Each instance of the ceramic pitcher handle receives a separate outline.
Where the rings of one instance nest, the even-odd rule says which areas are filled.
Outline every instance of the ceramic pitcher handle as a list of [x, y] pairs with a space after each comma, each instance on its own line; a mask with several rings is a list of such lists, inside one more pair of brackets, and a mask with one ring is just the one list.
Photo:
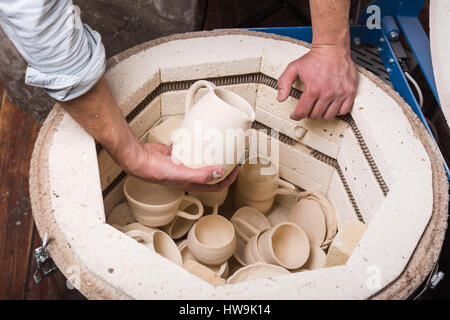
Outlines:
[[295, 190], [295, 186], [292, 184], [279, 178], [278, 181], [279, 188], [276, 189], [274, 194], [276, 195], [280, 194], [283, 195], [287, 195], [292, 194]]
[[215, 89], [216, 87], [214, 83], [205, 80], [201, 80], [196, 82], [192, 85], [187, 93], [185, 103], [185, 113], [186, 115], [194, 103], [195, 97], [198, 91], [202, 88], [208, 88], [210, 91]]
[[[251, 224], [245, 220], [237, 218], [236, 218], [232, 220], [234, 221], [232, 222], [238, 223], [244, 226], [254, 234], [258, 234], [261, 230], [260, 230], [256, 228]], [[251, 239], [245, 235], [239, 228], [235, 227], [235, 231], [239, 237], [240, 237], [245, 241], [247, 242]]]
[[[184, 196], [183, 201], [189, 202], [197, 206], [198, 208], [198, 213], [196, 214], [191, 214], [187, 212], [183, 211], [178, 211], [177, 216], [190, 220], [197, 220], [202, 216], [204, 212], [204, 208], [201, 202], [196, 198], [192, 196], [186, 196], [188, 195]], [[184, 207], [187, 208], [187, 207], [188, 206]]]

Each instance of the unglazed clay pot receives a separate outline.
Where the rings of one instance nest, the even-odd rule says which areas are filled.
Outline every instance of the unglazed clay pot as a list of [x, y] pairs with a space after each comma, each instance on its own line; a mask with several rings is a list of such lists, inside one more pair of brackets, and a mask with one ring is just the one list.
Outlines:
[[205, 216], [195, 223], [189, 232], [187, 239], [190, 252], [202, 263], [212, 265], [218, 265], [223, 263], [231, 257], [236, 247], [236, 239], [234, 226], [231, 222], [222, 216], [218, 215], [218, 206], [216, 205], [212, 215]]
[[127, 202], [123, 202], [112, 209], [110, 213], [108, 215], [106, 220], [108, 224], [113, 225], [117, 225], [122, 226], [137, 222], [136, 221], [134, 217], [130, 207], [128, 203]]
[[128, 236], [132, 238], [150, 248], [162, 256], [181, 266], [182, 264], [182, 258], [177, 246], [175, 243], [167, 234], [160, 230], [147, 227], [139, 223], [134, 223], [129, 225], [121, 227], [115, 227], [117, 228]]
[[[189, 250], [187, 240], [183, 240], [177, 244], [179, 250], [181, 254], [183, 262], [184, 263], [189, 260], [199, 262]], [[223, 278], [227, 278], [229, 270], [228, 262], [226, 260], [225, 262], [219, 265], [204, 265], [213, 271], [218, 275]]]
[[280, 265], [287, 269], [295, 269], [299, 268], [306, 263], [310, 253], [310, 244], [307, 235], [300, 227], [293, 223], [287, 222], [286, 223], [282, 223], [262, 233], [258, 239], [258, 246], [262, 259], [267, 263]]
[[229, 191], [229, 187], [227, 187], [217, 192], [199, 192], [191, 193], [191, 195], [200, 200], [204, 206], [210, 207], [214, 207], [216, 204], [220, 206], [224, 203]]
[[[196, 168], [212, 165], [221, 166], [224, 170], [224, 176], [211, 183], [216, 183], [225, 178], [233, 169], [245, 152], [245, 133], [250, 129], [255, 117], [255, 113], [252, 107], [245, 99], [230, 91], [222, 88], [217, 88], [212, 82], [201, 80], [193, 84], [187, 93], [185, 107], [185, 117], [179, 128], [172, 137], [173, 144], [172, 153], [173, 162], [180, 162], [189, 167]], [[238, 141], [244, 141], [243, 145], [227, 142], [227, 137], [231, 134], [236, 134]], [[194, 100], [197, 93], [201, 88], [207, 88], [208, 92], [194, 104]]]
[[292, 194], [295, 190], [295, 186], [292, 184], [279, 178], [279, 170], [278, 165], [269, 159], [264, 157], [253, 157], [246, 160], [246, 162], [241, 166], [237, 180], [236, 187], [237, 190], [243, 197], [252, 201], [263, 201], [274, 198], [277, 194], [286, 195]]
[[235, 284], [241, 282], [267, 278], [290, 274], [290, 272], [284, 268], [276, 265], [269, 264], [258, 262], [260, 263], [253, 264], [242, 268], [238, 270], [231, 276], [227, 280], [227, 284]]
[[[158, 227], [166, 225], [173, 221], [176, 216], [191, 220], [197, 220], [203, 215], [204, 209], [200, 201], [194, 197], [185, 195], [183, 190], [170, 188], [157, 184], [149, 183], [132, 176], [128, 176], [123, 187], [124, 193], [130, 205], [132, 211], [136, 220], [144, 225], [152, 227]], [[194, 204], [198, 207], [198, 213], [192, 214], [179, 210], [182, 201]]]
[[328, 248], [337, 232], [337, 225], [336, 216], [333, 208], [329, 201], [320, 193], [316, 191], [307, 191], [298, 194], [296, 205], [291, 210], [288, 220], [300, 226], [306, 233], [312, 245], [316, 245], [324, 249]]

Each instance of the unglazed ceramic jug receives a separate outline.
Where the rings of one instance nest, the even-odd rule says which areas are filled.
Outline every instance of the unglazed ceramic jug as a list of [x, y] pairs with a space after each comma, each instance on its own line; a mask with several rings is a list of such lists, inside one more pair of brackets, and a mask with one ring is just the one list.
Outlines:
[[[221, 179], [225, 178], [232, 170], [245, 153], [245, 135], [250, 128], [255, 118], [255, 113], [252, 107], [245, 99], [230, 91], [222, 88], [218, 88], [212, 83], [201, 79], [192, 85], [186, 96], [185, 117], [180, 126], [172, 136], [173, 147], [172, 152], [172, 159], [175, 163], [180, 162], [189, 167], [196, 168], [212, 165], [221, 166], [224, 170], [224, 174]], [[202, 88], [206, 88], [208, 92], [194, 104], [196, 94]], [[244, 143], [236, 143], [236, 136], [238, 141]], [[212, 183], [221, 181], [217, 180]]]

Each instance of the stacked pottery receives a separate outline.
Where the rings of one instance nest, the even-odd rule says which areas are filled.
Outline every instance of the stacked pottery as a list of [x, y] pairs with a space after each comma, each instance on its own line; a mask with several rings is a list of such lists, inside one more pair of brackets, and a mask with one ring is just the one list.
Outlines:
[[267, 158], [261, 157], [253, 157], [248, 159], [247, 159], [240, 169], [239, 175], [237, 179], [234, 195], [234, 202], [237, 207], [248, 206], [252, 207], [263, 213], [268, 212], [272, 206], [276, 195], [285, 195], [292, 194], [295, 190], [295, 186], [290, 183], [279, 178], [279, 171], [278, 167], [274, 162]]
[[292, 222], [301, 227], [306, 233], [312, 245], [313, 245], [325, 250], [329, 247], [337, 232], [337, 225], [336, 216], [333, 208], [327, 199], [320, 193], [316, 191], [306, 191], [298, 194], [297, 198], [297, 202], [291, 210], [288, 219], [288, 221]]
[[[231, 187], [232, 192], [229, 197], [229, 187], [217, 192], [197, 192], [187, 195], [185, 191], [147, 182], [131, 176], [125, 179], [123, 190], [127, 202], [118, 204], [108, 215], [107, 222], [141, 244], [215, 286], [260, 279], [322, 268], [325, 262], [326, 252], [337, 231], [336, 217], [333, 208], [326, 198], [316, 191], [306, 191], [298, 194], [294, 185], [280, 178], [278, 166], [267, 157], [249, 157], [241, 167], [236, 182]], [[194, 130], [193, 122], [199, 122], [205, 128], [215, 128], [223, 132], [226, 128], [248, 130], [255, 115], [249, 104], [242, 98], [226, 90], [217, 88], [210, 82], [200, 81], [191, 86], [186, 99], [186, 115], [184, 119], [167, 120], [149, 131], [149, 142], [167, 143], [171, 139], [178, 150], [182, 149], [184, 142], [173, 139], [173, 132], [179, 127], [189, 133]], [[173, 159], [193, 168], [211, 164], [207, 161], [197, 164], [189, 161], [185, 154], [174, 152]], [[277, 208], [274, 202], [276, 195], [292, 198], [289, 207]], [[223, 179], [234, 167], [237, 162], [227, 163], [213, 163], [221, 166], [225, 172]], [[208, 92], [193, 105], [195, 96], [202, 87]], [[236, 162], [242, 154], [234, 147], [223, 151], [234, 153]], [[212, 212], [204, 215], [205, 207], [212, 208]], [[230, 207], [231, 199], [235, 206]]]

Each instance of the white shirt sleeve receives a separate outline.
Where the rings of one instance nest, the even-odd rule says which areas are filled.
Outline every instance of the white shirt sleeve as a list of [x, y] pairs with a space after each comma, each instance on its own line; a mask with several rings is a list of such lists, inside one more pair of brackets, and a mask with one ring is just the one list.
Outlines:
[[0, 0], [0, 24], [6, 33], [28, 64], [25, 81], [29, 85], [45, 88], [49, 95], [59, 101], [66, 101], [71, 100], [82, 95], [92, 88], [105, 71], [106, 62], [104, 46], [101, 41], [101, 36], [87, 25], [83, 25], [77, 13], [77, 7], [72, 5], [72, 0]]

